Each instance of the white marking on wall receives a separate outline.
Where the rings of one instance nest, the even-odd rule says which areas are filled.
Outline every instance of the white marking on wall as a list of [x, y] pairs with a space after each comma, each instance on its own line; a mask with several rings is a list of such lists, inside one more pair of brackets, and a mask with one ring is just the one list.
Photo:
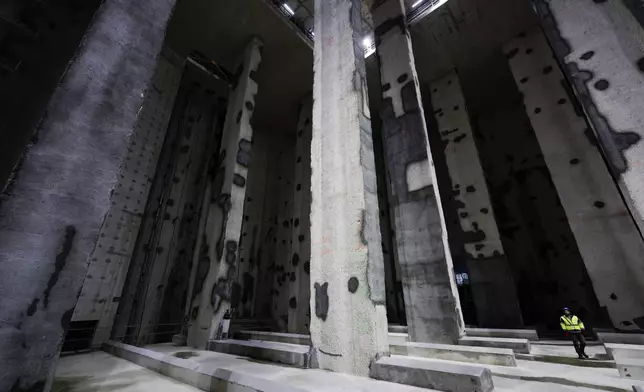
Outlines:
[[422, 189], [428, 186], [432, 185], [431, 175], [429, 171], [430, 165], [427, 159], [420, 161], [411, 163], [407, 167], [406, 173], [407, 185], [408, 191], [411, 192]]

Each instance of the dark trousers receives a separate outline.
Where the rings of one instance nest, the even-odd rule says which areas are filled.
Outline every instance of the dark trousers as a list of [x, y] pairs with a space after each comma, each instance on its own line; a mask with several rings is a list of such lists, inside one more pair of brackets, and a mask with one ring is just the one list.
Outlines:
[[583, 333], [579, 332], [569, 332], [572, 341], [574, 346], [577, 353], [580, 357], [585, 355], [585, 351], [586, 343]]

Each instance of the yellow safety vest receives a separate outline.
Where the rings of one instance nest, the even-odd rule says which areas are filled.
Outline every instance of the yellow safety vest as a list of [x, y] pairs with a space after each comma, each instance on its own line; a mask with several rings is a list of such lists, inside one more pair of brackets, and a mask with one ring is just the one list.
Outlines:
[[585, 329], [585, 327], [583, 323], [578, 317], [574, 315], [570, 317], [566, 316], [561, 316], [560, 320], [560, 324], [562, 329], [567, 332], [574, 331], [581, 331]]

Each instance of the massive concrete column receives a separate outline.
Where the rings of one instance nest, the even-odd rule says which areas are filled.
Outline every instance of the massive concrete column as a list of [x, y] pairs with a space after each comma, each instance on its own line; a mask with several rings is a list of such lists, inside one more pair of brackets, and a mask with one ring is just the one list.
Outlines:
[[[615, 327], [622, 329], [644, 328], [644, 265], [641, 261], [644, 250], [644, 243], [596, 146], [596, 141], [592, 134], [588, 135], [586, 122], [575, 101], [568, 94], [563, 76], [554, 59], [547, 41], [540, 29], [536, 29], [506, 44], [504, 48], [517, 85], [523, 94], [525, 108], [537, 137], [557, 191], [591, 280], [600, 305], [606, 308]], [[569, 292], [582, 282], [571, 281]], [[551, 267], [561, 269], [561, 265]]]
[[589, 3], [583, 0], [552, 1], [548, 0], [533, 0], [541, 17], [544, 30], [558, 60], [564, 67], [564, 72], [571, 82], [609, 164], [612, 174], [617, 180], [623, 195], [640, 231], [644, 233], [644, 172], [641, 161], [644, 156], [644, 114], [639, 103], [644, 102], [644, 5], [639, 1], [624, 0], [616, 1], [596, 1]]
[[310, 96], [301, 103], [296, 136], [295, 159], [291, 162], [295, 165], [294, 190], [291, 225], [292, 231], [290, 266], [290, 284], [288, 332], [295, 333], [309, 333], [310, 314], [310, 282], [309, 271], [306, 267], [309, 263], [311, 245], [310, 238], [311, 173], [311, 157], [310, 152], [312, 132], [312, 100]]
[[245, 50], [240, 72], [234, 88], [230, 95], [222, 139], [218, 162], [211, 172], [212, 185], [206, 188], [210, 193], [204, 196], [211, 201], [209, 208], [203, 211], [201, 219], [205, 219], [205, 241], [200, 245], [204, 260], [209, 262], [206, 278], [195, 285], [195, 289], [201, 293], [200, 299], [193, 301], [191, 318], [188, 333], [188, 344], [197, 347], [205, 347], [208, 340], [216, 338], [224, 314], [239, 301], [240, 291], [238, 285], [234, 285], [238, 260], [238, 245], [241, 234], [245, 196], [246, 180], [250, 155], [252, 133], [251, 120], [258, 86], [254, 79], [260, 63], [262, 43], [254, 38]]
[[521, 326], [522, 319], [511, 269], [504, 251], [473, 133], [457, 73], [453, 71], [429, 84], [425, 109], [432, 114], [428, 119], [428, 134], [433, 153], [437, 176], [440, 184], [446, 223], [448, 229], [452, 257], [455, 265], [464, 265], [469, 274], [477, 316], [478, 325], [482, 327], [510, 328]]
[[82, 43], [54, 94], [38, 129], [38, 134], [24, 156], [5, 192], [0, 209], [0, 336], [0, 390], [48, 391], [53, 379], [55, 364], [64, 334], [72, 315], [87, 267], [87, 260], [94, 247], [102, 222], [110, 206], [111, 191], [116, 185], [119, 172], [145, 91], [156, 67], [156, 58], [162, 46], [167, 22], [174, 5], [174, 0], [148, 1], [106, 0], [99, 9]]
[[313, 111], [313, 132], [311, 152], [312, 169], [311, 242], [311, 326], [312, 349], [318, 366], [324, 369], [366, 376], [373, 361], [388, 352], [383, 259], [380, 238], [375, 166], [374, 162], [363, 51], [360, 45], [362, 39], [361, 0], [320, 0], [315, 2], [314, 106]]
[[381, 112], [385, 157], [391, 183], [390, 203], [394, 211], [396, 253], [401, 270], [407, 321], [411, 341], [455, 343], [464, 331], [457, 288], [455, 283], [436, 176], [430, 150], [410, 38], [408, 33], [402, 0], [390, 0], [373, 9], [376, 49], [380, 64], [383, 100]]

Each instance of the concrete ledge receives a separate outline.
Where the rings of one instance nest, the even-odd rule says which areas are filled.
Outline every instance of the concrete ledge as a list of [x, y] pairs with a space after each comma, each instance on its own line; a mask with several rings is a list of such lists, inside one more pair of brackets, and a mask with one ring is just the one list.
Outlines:
[[298, 334], [282, 333], [262, 331], [256, 331], [242, 330], [236, 335], [241, 339], [251, 340], [270, 341], [302, 345], [306, 345], [310, 346], [311, 342], [310, 335]]
[[491, 392], [494, 388], [491, 371], [483, 367], [438, 360], [393, 356], [381, 358], [371, 365], [370, 373], [371, 377], [376, 379], [419, 387], [433, 389], [440, 391], [469, 392]]
[[268, 341], [252, 341], [234, 340], [224, 340], [210, 341], [208, 344], [208, 350], [229, 354], [244, 356], [251, 358], [289, 365], [304, 368], [308, 368], [310, 363], [310, 347], [308, 346]]
[[644, 388], [637, 386], [633, 386], [633, 392], [644, 392]]
[[619, 373], [622, 378], [625, 378], [639, 380], [644, 380], [644, 359], [634, 358], [618, 358], [616, 361], [616, 366]]
[[516, 353], [530, 354], [530, 342], [526, 339], [497, 338], [475, 337], [464, 337], [459, 340], [459, 345], [470, 346], [490, 347], [495, 348], [501, 348], [512, 349]]
[[465, 332], [466, 336], [475, 337], [482, 337], [505, 338], [526, 339], [530, 341], [538, 341], [539, 339], [538, 335], [536, 330], [532, 329], [495, 329], [473, 328], [465, 328]]
[[595, 368], [616, 368], [615, 362], [611, 360], [597, 359], [582, 360], [574, 357], [538, 354], [524, 354], [516, 353], [514, 358], [521, 360], [535, 361], [547, 363], [551, 363], [575, 366]]
[[602, 342], [606, 343], [627, 344], [644, 345], [644, 334], [626, 333], [615, 333], [601, 332], [597, 332], [598, 339]]
[[388, 341], [390, 345], [394, 344], [399, 345], [403, 345], [408, 342], [409, 338], [407, 333], [394, 333], [390, 332], [388, 335]]
[[516, 362], [514, 352], [509, 349], [452, 345], [408, 342], [403, 345], [395, 344], [390, 345], [390, 354], [413, 356], [436, 359], [463, 362], [504, 366], [516, 366]]
[[644, 359], [644, 345], [620, 344], [606, 343], [605, 347], [608, 357], [612, 359], [621, 358], [635, 358]]
[[391, 333], [403, 333], [407, 334], [408, 332], [408, 328], [407, 326], [399, 325], [389, 325], [388, 327], [388, 331]]
[[102, 345], [102, 350], [173, 379], [195, 387], [204, 391], [265, 392], [305, 392], [305, 390], [269, 380], [234, 371], [219, 368], [215, 369], [205, 369], [195, 362], [174, 357], [150, 350], [112, 341], [108, 341]]

